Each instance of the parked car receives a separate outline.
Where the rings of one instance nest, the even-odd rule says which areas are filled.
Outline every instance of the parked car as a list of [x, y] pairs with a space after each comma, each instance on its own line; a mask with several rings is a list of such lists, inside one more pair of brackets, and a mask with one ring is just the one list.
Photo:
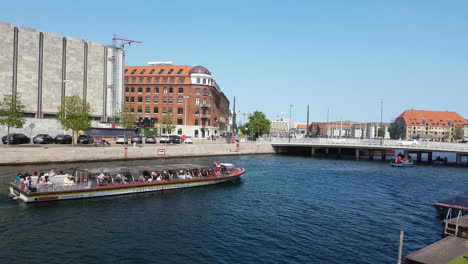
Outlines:
[[150, 144], [156, 144], [157, 142], [155, 137], [151, 136], [147, 137], [146, 136], [145, 143]]
[[184, 142], [186, 144], [193, 144], [193, 138], [191, 136], [187, 136]]
[[420, 143], [416, 140], [401, 140], [397, 141], [396, 145], [405, 146], [415, 146], [419, 144]]
[[72, 142], [72, 137], [70, 135], [64, 134], [60, 134], [58, 135], [54, 138], [55, 145], [56, 144], [71, 144]]
[[169, 136], [165, 135], [167, 136], [162, 136], [159, 142], [162, 143], [170, 143], [170, 139]]
[[176, 135], [170, 135], [169, 138], [169, 142], [175, 144], [181, 144], [182, 140], [180, 136]]
[[134, 136], [133, 137], [132, 135], [131, 140], [132, 145], [134, 143], [138, 143], [136, 144], [142, 143], [142, 139], [141, 136], [137, 135]]
[[11, 133], [7, 135], [3, 137], [2, 136], [2, 140], [3, 144], [7, 144], [8, 142], [11, 144], [27, 144], [31, 143], [31, 139], [25, 135], [21, 133]]
[[36, 144], [50, 144], [54, 143], [54, 138], [47, 134], [37, 134], [33, 139], [33, 143]]
[[124, 136], [117, 136], [116, 139], [116, 144], [128, 144], [128, 138]]
[[78, 138], [77, 143], [80, 144], [90, 144], [94, 142], [94, 138], [92, 136], [88, 135], [80, 135]]

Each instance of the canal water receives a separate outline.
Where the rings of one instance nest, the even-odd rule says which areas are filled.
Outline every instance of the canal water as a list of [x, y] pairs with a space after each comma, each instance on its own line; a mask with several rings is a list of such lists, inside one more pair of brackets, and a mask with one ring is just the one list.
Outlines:
[[[2, 263], [244, 263], [396, 263], [400, 229], [406, 231], [404, 256], [440, 239], [442, 227], [432, 205], [437, 200], [468, 191], [467, 168], [420, 166], [410, 168], [392, 168], [387, 163], [377, 162], [321, 159], [273, 155], [252, 156], [221, 157], [217, 159], [247, 168], [248, 173], [238, 182], [181, 190], [100, 198], [32, 204], [11, 200], [7, 195], [7, 183], [19, 172], [49, 170], [52, 165], [1, 167], [0, 186], [0, 259]], [[57, 169], [74, 167], [89, 168], [170, 163], [212, 164], [213, 158], [197, 158], [101, 163], [54, 165]]]

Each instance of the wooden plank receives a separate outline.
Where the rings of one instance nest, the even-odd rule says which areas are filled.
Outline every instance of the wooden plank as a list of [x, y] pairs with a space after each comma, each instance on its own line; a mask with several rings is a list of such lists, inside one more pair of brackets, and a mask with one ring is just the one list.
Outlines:
[[422, 264], [420, 263], [428, 264], [432, 264], [447, 263], [463, 254], [468, 253], [468, 240], [458, 237], [450, 236], [432, 244], [409, 255], [405, 259], [407, 264]]

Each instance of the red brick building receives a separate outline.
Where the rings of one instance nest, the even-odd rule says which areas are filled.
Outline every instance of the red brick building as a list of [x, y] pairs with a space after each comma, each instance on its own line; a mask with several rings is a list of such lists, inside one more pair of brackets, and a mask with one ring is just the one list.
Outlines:
[[[200, 66], [193, 67], [189, 66], [174, 65], [170, 63], [151, 63], [147, 66], [125, 66], [124, 90], [124, 102], [129, 108], [130, 112], [134, 112], [138, 118], [138, 125], [144, 127], [160, 127], [163, 117], [170, 117], [176, 127], [172, 134], [187, 135], [196, 138], [205, 138], [226, 131], [229, 119], [229, 101], [212, 77], [210, 71], [204, 67]], [[161, 133], [168, 133], [162, 129]]]

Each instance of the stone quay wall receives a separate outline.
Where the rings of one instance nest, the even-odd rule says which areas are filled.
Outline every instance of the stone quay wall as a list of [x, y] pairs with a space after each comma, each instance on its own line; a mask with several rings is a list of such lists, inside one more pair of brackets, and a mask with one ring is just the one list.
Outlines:
[[153, 159], [164, 158], [187, 157], [210, 156], [240, 155], [263, 154], [271, 154], [275, 153], [271, 144], [241, 143], [239, 148], [234, 144], [211, 144], [175, 145], [170, 144], [166, 145], [162, 144], [133, 146], [114, 145], [110, 147], [76, 146], [39, 145], [21, 146], [2, 146], [0, 149], [0, 165], [7, 166], [23, 164], [71, 163], [76, 162], [108, 161], [119, 160]]

